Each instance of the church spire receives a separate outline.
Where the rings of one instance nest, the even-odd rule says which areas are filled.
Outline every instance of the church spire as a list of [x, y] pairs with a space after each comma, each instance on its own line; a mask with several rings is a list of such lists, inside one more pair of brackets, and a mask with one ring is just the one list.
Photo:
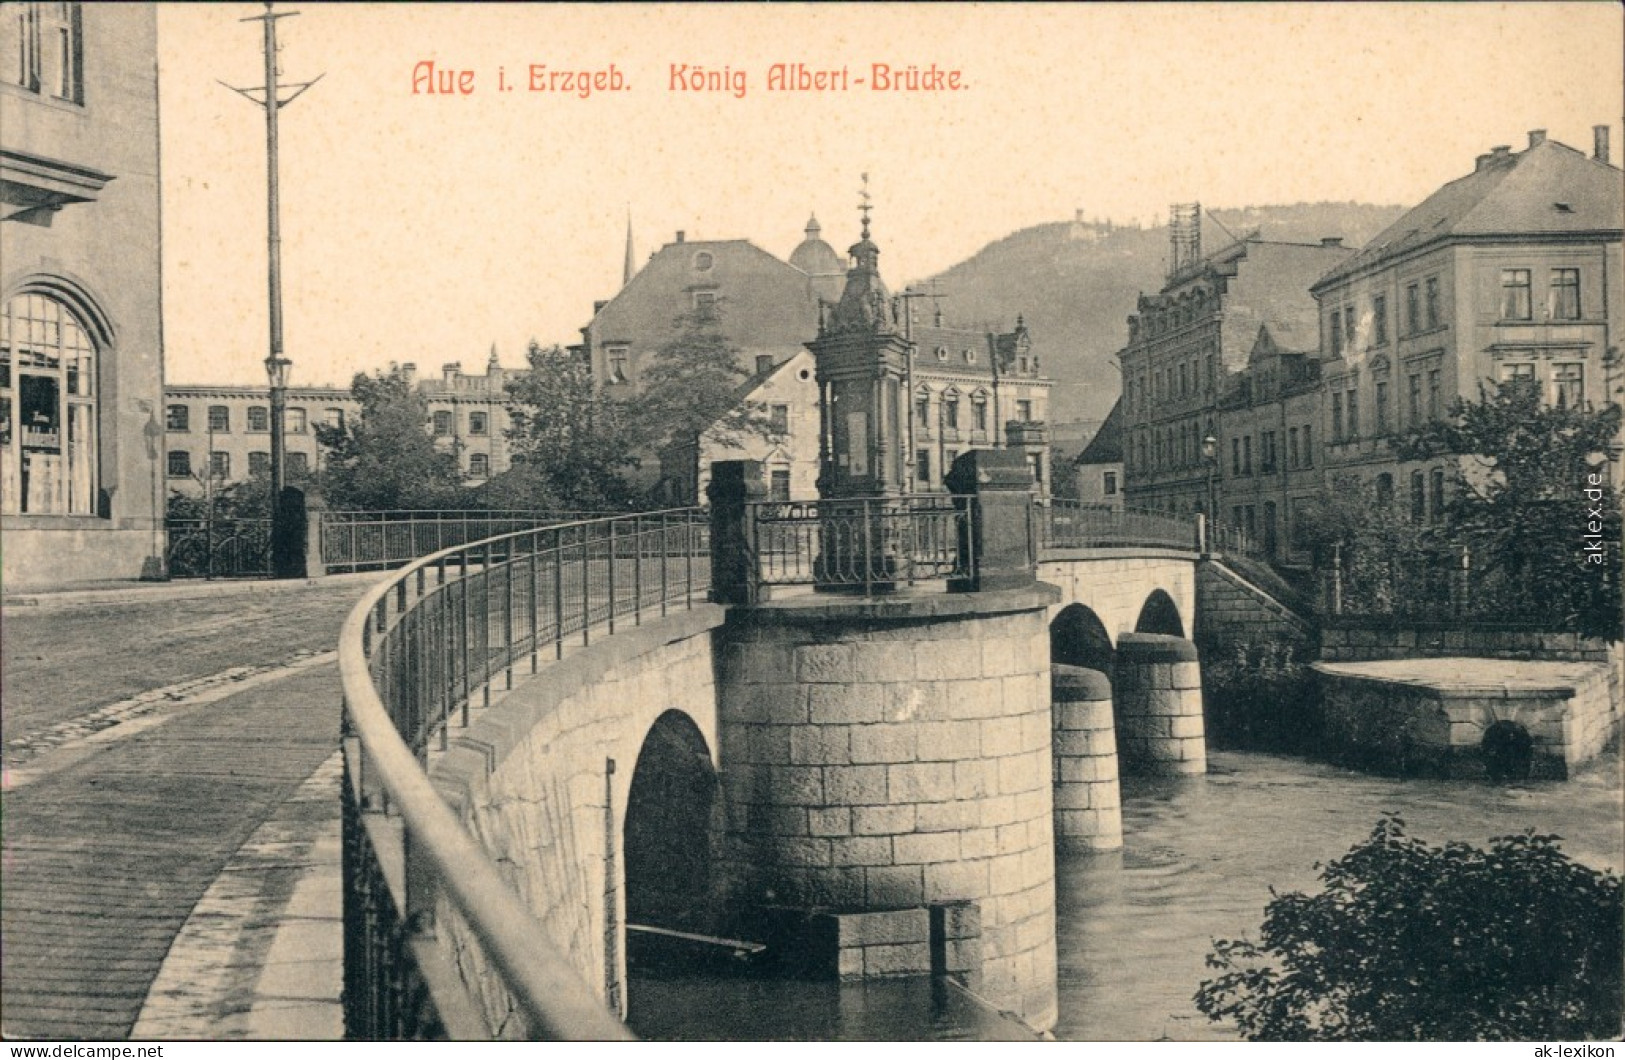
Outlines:
[[629, 205], [627, 211], [627, 225], [623, 274], [623, 287], [631, 280], [636, 271], [632, 224]]

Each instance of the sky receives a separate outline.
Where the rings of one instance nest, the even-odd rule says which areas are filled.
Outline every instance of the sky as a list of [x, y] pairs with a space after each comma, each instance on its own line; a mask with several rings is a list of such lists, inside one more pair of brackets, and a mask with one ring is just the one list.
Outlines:
[[[745, 238], [785, 259], [813, 213], [838, 251], [856, 241], [862, 174], [867, 173], [883, 276], [894, 289], [948, 268], [1015, 229], [1086, 216], [1151, 224], [1176, 201], [1220, 207], [1331, 200], [1413, 205], [1497, 143], [1522, 149], [1531, 128], [1590, 153], [1593, 125], [1610, 124], [1615, 165], [1624, 154], [1625, 16], [1617, 3], [1570, 4], [644, 5], [279, 4], [280, 81], [321, 81], [279, 112], [285, 350], [297, 385], [346, 384], [354, 373], [408, 361], [431, 373], [450, 360], [479, 372], [494, 342], [503, 365], [520, 368], [529, 339], [567, 344], [620, 285], [628, 216], [640, 262], [683, 229], [689, 239]], [[263, 383], [267, 349], [265, 124], [263, 110], [225, 87], [263, 84], [262, 32], [256, 4], [159, 4], [166, 371], [170, 383]], [[769, 91], [769, 68], [780, 63], [847, 72], [844, 91]], [[959, 73], [958, 89], [878, 91], [873, 66]], [[603, 91], [529, 90], [532, 66], [551, 74], [594, 72]], [[427, 92], [446, 73], [472, 72], [472, 92]], [[709, 71], [718, 91], [691, 87]], [[428, 62], [438, 76], [413, 81]]]

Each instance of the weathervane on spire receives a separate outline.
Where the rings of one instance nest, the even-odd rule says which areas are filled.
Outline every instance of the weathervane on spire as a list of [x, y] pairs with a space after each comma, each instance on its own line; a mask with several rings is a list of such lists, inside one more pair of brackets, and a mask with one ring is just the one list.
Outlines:
[[862, 183], [860, 194], [861, 201], [859, 208], [862, 215], [862, 229], [861, 238], [867, 240], [870, 236], [869, 226], [870, 222], [870, 212], [872, 208], [871, 197], [868, 187], [869, 179], [868, 173], [864, 171], [861, 175]]

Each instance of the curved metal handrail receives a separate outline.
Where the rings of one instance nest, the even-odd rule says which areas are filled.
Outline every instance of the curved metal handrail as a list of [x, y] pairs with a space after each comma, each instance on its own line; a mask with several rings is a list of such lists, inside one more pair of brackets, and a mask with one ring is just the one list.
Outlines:
[[[404, 822], [414, 857], [422, 858], [433, 871], [443, 893], [476, 934], [486, 955], [501, 973], [508, 992], [529, 1019], [531, 1031], [561, 1039], [626, 1040], [632, 1035], [570, 968], [568, 962], [434, 788], [374, 684], [370, 654], [375, 631], [382, 639], [388, 598], [394, 592], [404, 615], [408, 579], [432, 567], [445, 571], [445, 561], [481, 548], [488, 564], [492, 548], [532, 535], [616, 520], [595, 520], [499, 535], [480, 542], [455, 546], [420, 558], [370, 588], [347, 617], [340, 635], [339, 662], [347, 719], [364, 752], [364, 763], [374, 770], [392, 808]], [[668, 512], [621, 517], [627, 519], [669, 516]], [[694, 512], [684, 509], [685, 526]]]

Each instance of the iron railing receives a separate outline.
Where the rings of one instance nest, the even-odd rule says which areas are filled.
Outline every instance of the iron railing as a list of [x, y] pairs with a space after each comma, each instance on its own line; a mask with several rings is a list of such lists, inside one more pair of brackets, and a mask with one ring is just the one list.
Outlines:
[[1054, 499], [1040, 511], [1040, 546], [1048, 548], [1157, 547], [1194, 551], [1197, 547], [1197, 529], [1194, 521], [1153, 510], [1130, 508], [1120, 509], [1063, 499]]
[[271, 526], [269, 518], [222, 518], [167, 519], [166, 571], [173, 578], [223, 578], [268, 577], [272, 574]]
[[321, 560], [327, 573], [389, 569], [433, 552], [494, 536], [544, 526], [594, 519], [610, 513], [596, 512], [506, 510], [402, 511], [324, 511], [319, 514], [320, 524]]
[[[709, 582], [709, 526], [699, 509], [682, 509], [525, 530], [442, 550], [417, 560], [373, 587], [350, 614], [342, 632], [339, 657], [345, 700], [345, 1016], [347, 1037], [371, 1039], [514, 1036], [572, 1039], [625, 1038], [627, 1031], [576, 973], [430, 783], [425, 767], [432, 747], [446, 748], [450, 729], [468, 726], [472, 700], [488, 703], [493, 682], [512, 688], [516, 667], [536, 672], [544, 657], [560, 658], [567, 647], [675, 608], [687, 608]], [[479, 960], [462, 953], [454, 965], [434, 937], [442, 930], [473, 941]], [[495, 994], [516, 1024], [498, 1028], [480, 1004]], [[473, 990], [463, 976], [484, 961], [497, 980]]]
[[[1554, 631], [1580, 629], [1596, 624], [1599, 616], [1619, 616], [1620, 587], [1613, 572], [1618, 570], [1617, 560], [1596, 565], [1596, 570], [1554, 548], [1551, 556], [1515, 557], [1489, 543], [1474, 546], [1455, 544], [1396, 549], [1384, 552], [1333, 547], [1327, 566], [1318, 571], [1319, 611], [1327, 617], [1377, 618], [1461, 624], [1522, 625]], [[1608, 542], [1605, 548], [1617, 555], [1618, 542]]]
[[758, 585], [809, 585], [861, 589], [867, 594], [885, 588], [971, 575], [974, 498], [929, 493], [898, 498], [777, 502], [758, 502], [747, 505], [745, 522]]

